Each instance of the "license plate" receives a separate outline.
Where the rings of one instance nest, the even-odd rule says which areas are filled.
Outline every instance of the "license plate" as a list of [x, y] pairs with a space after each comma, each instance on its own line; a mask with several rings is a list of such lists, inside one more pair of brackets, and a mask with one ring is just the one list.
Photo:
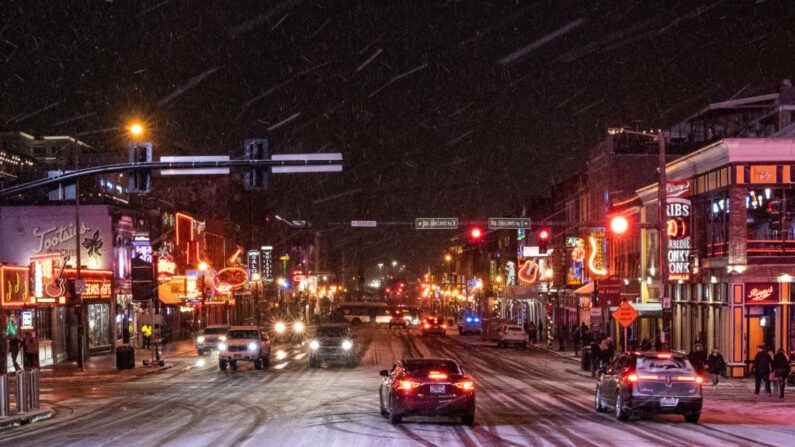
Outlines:
[[434, 384], [430, 385], [430, 392], [433, 393], [445, 393], [445, 385], [432, 385]]
[[241, 358], [241, 354], [234, 354], [234, 358]]
[[664, 397], [660, 399], [660, 405], [666, 407], [673, 407], [677, 405], [678, 403], [678, 399], [676, 398]]

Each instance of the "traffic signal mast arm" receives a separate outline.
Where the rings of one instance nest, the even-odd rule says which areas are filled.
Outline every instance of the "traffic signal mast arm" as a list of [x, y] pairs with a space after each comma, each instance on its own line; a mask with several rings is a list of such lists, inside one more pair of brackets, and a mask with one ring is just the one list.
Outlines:
[[73, 171], [57, 177], [38, 180], [10, 187], [0, 190], [0, 197], [12, 196], [30, 190], [45, 187], [50, 185], [68, 183], [82, 177], [129, 171], [160, 169], [187, 169], [210, 168], [243, 168], [276, 167], [325, 166], [329, 167], [329, 172], [342, 171], [342, 155], [337, 153], [329, 154], [305, 154], [315, 156], [327, 156], [327, 158], [311, 157], [299, 159], [226, 160], [222, 161], [193, 161], [165, 162], [159, 161], [136, 163], [125, 163], [91, 167]]

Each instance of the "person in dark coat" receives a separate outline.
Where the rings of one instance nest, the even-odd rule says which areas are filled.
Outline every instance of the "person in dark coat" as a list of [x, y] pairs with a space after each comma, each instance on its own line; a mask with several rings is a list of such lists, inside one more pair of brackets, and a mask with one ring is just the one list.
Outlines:
[[662, 335], [658, 332], [655, 338], [655, 341], [654, 345], [655, 351], [662, 351], [663, 346], [661, 336]]
[[34, 331], [29, 331], [25, 333], [23, 340], [24, 364], [25, 369], [30, 370], [39, 366], [39, 342], [35, 335]]
[[536, 327], [533, 321], [529, 321], [527, 325], [527, 331], [529, 342], [535, 343], [536, 341]]
[[695, 370], [700, 374], [702, 373], [705, 367], [707, 359], [707, 356], [702, 344], [696, 342], [693, 346], [693, 350], [689, 353], [688, 357]]
[[564, 331], [565, 327], [564, 325], [560, 325], [557, 329], [556, 334], [556, 338], [558, 339], [559, 345], [559, 351], [563, 351], [565, 347], [565, 338], [568, 336], [567, 331]]
[[719, 383], [719, 377], [723, 374], [725, 367], [725, 362], [722, 356], [718, 347], [714, 347], [712, 352], [707, 359], [707, 366], [712, 378], [712, 385], [715, 386]]
[[755, 375], [755, 395], [759, 395], [761, 384], [764, 380], [765, 384], [765, 389], [768, 395], [772, 395], [771, 390], [771, 384], [769, 379], [769, 375], [771, 371], [772, 361], [768, 353], [764, 350], [764, 346], [757, 346], [757, 353], [753, 361], [753, 371]]
[[596, 340], [592, 340], [590, 344], [591, 350], [591, 366], [592, 378], [595, 378], [600, 366], [601, 354], [600, 346]]
[[652, 345], [648, 338], [649, 337], [644, 337], [641, 342], [640, 346], [640, 350], [643, 351], [651, 351], [652, 347]]
[[575, 326], [574, 329], [572, 336], [574, 355], [577, 356], [579, 351], [581, 340], [581, 335], [579, 327]]
[[789, 359], [782, 348], [780, 347], [773, 358], [772, 365], [775, 378], [778, 384], [779, 393], [779, 397], [783, 399], [784, 397], [785, 385], [790, 372]]
[[[13, 334], [9, 339], [9, 345], [10, 355], [14, 368], [17, 373], [21, 368], [17, 360], [19, 353], [22, 348], [23, 342], [21, 338], [17, 334]], [[24, 358], [23, 361], [24, 364]]]

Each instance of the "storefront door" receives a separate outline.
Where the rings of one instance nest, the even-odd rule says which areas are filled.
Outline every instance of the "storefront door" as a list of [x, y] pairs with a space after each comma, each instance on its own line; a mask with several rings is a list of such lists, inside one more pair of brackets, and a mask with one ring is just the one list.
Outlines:
[[775, 350], [776, 345], [775, 341], [776, 327], [776, 306], [754, 306], [749, 308], [747, 319], [747, 331], [748, 335], [747, 356], [748, 359], [753, 359], [756, 353], [757, 346], [763, 346], [767, 349], [771, 350]]

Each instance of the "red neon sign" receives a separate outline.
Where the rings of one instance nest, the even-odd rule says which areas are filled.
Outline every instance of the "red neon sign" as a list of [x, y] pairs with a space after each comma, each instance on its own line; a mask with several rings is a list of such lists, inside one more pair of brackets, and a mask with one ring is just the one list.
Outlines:
[[746, 283], [746, 292], [745, 299], [746, 303], [762, 304], [769, 303], [777, 303], [779, 300], [778, 284], [770, 283]]
[[245, 269], [234, 267], [228, 267], [217, 272], [213, 279], [213, 284], [217, 291], [225, 294], [238, 289], [242, 288], [249, 279], [248, 274]]
[[539, 267], [535, 260], [527, 260], [518, 271], [517, 275], [520, 281], [525, 283], [530, 284], [534, 283], [538, 279]]

